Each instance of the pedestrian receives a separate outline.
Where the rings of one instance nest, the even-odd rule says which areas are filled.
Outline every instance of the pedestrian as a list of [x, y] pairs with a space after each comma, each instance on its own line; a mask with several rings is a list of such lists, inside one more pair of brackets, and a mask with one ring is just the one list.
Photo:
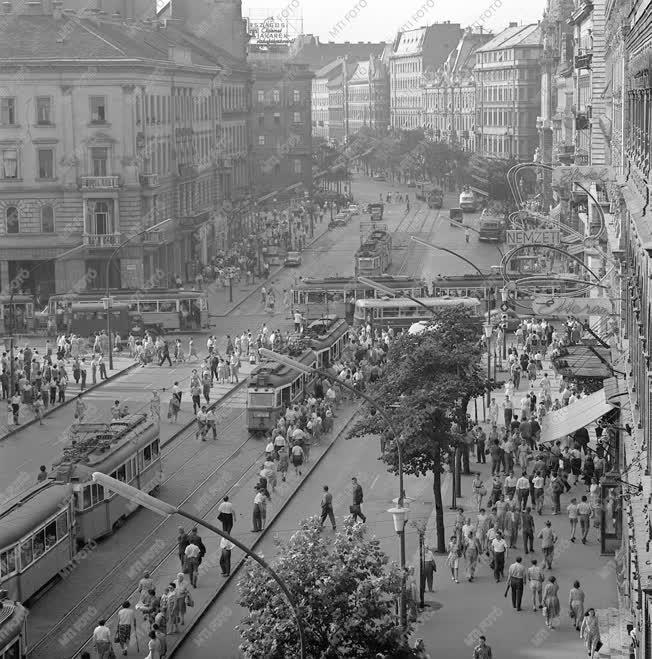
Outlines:
[[526, 555], [529, 553], [534, 553], [533, 543], [535, 527], [534, 519], [531, 513], [531, 508], [527, 507], [521, 516], [521, 521], [524, 551]]
[[473, 582], [479, 559], [482, 548], [480, 541], [475, 535], [474, 531], [472, 529], [467, 536], [467, 542], [465, 554], [467, 565], [467, 577], [469, 582]]
[[15, 426], [19, 425], [19, 417], [20, 413], [21, 397], [17, 389], [11, 399], [11, 419]]
[[424, 549], [425, 553], [424, 560], [424, 574], [425, 586], [427, 586], [429, 592], [433, 592], [433, 587], [434, 573], [437, 571], [434, 550], [430, 547], [425, 545]]
[[469, 243], [470, 239], [470, 230], [467, 226], [464, 233], [465, 237], [465, 242], [468, 243]]
[[481, 476], [480, 472], [477, 472], [473, 481], [472, 485], [474, 497], [477, 505], [478, 511], [480, 511], [482, 507], [482, 501], [487, 492], [486, 488], [481, 480]]
[[541, 471], [537, 470], [532, 480], [532, 489], [534, 497], [533, 500], [536, 510], [539, 515], [542, 515], [544, 499], [544, 484], [545, 480], [541, 474]]
[[175, 615], [182, 627], [185, 623], [186, 608], [189, 603], [193, 602], [186, 582], [185, 582], [183, 573], [178, 573], [176, 579], [173, 583], [175, 599], [174, 597]]
[[99, 659], [110, 659], [111, 656], [115, 657], [112, 646], [111, 633], [104, 619], [100, 619], [98, 622], [98, 626], [94, 629], [93, 636], [93, 643]]
[[590, 518], [593, 516], [594, 512], [592, 507], [588, 501], [586, 495], [584, 495], [577, 507], [577, 513], [580, 523], [580, 528], [582, 536], [581, 540], [583, 544], [586, 544], [588, 534], [590, 527]]
[[86, 389], [87, 371], [87, 366], [85, 358], [82, 358], [80, 364], [80, 371], [81, 381], [80, 388], [82, 392]]
[[462, 549], [460, 544], [459, 544], [457, 535], [451, 535], [448, 545], [448, 554], [446, 562], [450, 569], [451, 573], [452, 582], [459, 583], [459, 561], [462, 554]]
[[521, 611], [522, 600], [524, 585], [526, 577], [526, 570], [522, 563], [522, 557], [518, 556], [513, 564], [509, 566], [508, 575], [508, 587], [511, 588], [512, 605], [517, 611]]
[[161, 644], [155, 631], [151, 629], [148, 634], [149, 638], [148, 645], [149, 654], [147, 655], [146, 659], [161, 659]]
[[229, 501], [229, 496], [225, 495], [222, 502], [218, 508], [218, 519], [222, 524], [222, 528], [225, 533], [230, 534], [234, 524], [236, 515], [233, 504]]
[[576, 498], [572, 498], [567, 508], [567, 510], [570, 526], [571, 534], [570, 541], [574, 543], [576, 538], [576, 532], [578, 520], [578, 507]]
[[581, 623], [580, 636], [585, 642], [588, 656], [592, 659], [596, 657], [603, 644], [601, 640], [598, 620], [594, 608], [589, 608], [586, 613]]
[[221, 573], [223, 577], [229, 577], [231, 570], [231, 553], [235, 545], [226, 538], [222, 538], [220, 544], [221, 553], [220, 556], [220, 563]]
[[575, 581], [569, 593], [569, 614], [574, 623], [576, 631], [579, 631], [584, 617], [584, 608], [585, 594], [580, 585], [580, 581]]
[[166, 360], [171, 368], [173, 366], [171, 361], [168, 342], [164, 340], [160, 355], [159, 367], [163, 366]]
[[47, 478], [47, 470], [45, 465], [41, 465], [39, 471], [37, 478], [37, 482], [41, 482], [46, 480]]
[[128, 649], [132, 633], [137, 634], [136, 625], [136, 619], [135, 612], [131, 607], [129, 600], [123, 602], [121, 609], [117, 612], [117, 628], [115, 640], [120, 646], [124, 655], [128, 655]]
[[295, 444], [292, 448], [292, 463], [295, 469], [295, 475], [299, 476], [303, 475], [301, 469], [304, 459], [304, 452], [302, 448], [299, 444]]
[[40, 396], [36, 396], [32, 404], [33, 411], [35, 416], [39, 421], [39, 425], [43, 425], [43, 417], [44, 405], [42, 400]]
[[278, 463], [277, 470], [281, 475], [281, 479], [284, 483], [286, 481], [287, 473], [289, 466], [289, 458], [285, 445], [279, 449], [278, 454]]
[[546, 624], [549, 628], [554, 629], [554, 620], [560, 616], [560, 605], [558, 595], [559, 586], [556, 582], [556, 577], [551, 575], [545, 585], [543, 591], [543, 613]]
[[174, 394], [172, 394], [168, 406], [168, 410], [167, 417], [173, 424], [177, 423], [178, 414], [180, 409], [180, 405], [179, 398]]
[[478, 645], [474, 648], [473, 659], [493, 659], [492, 651], [490, 646], [486, 642], [486, 638], [484, 635], [480, 635]]
[[359, 516], [364, 524], [366, 522], [366, 516], [362, 513], [361, 506], [363, 502], [363, 490], [356, 477], [352, 477], [352, 504], [350, 508], [350, 512], [353, 516], [353, 521], [355, 522]]
[[542, 569], [538, 566], [538, 562], [536, 559], [532, 559], [531, 564], [527, 571], [527, 579], [532, 595], [532, 605], [533, 611], [543, 608], [542, 594], [544, 577]]
[[185, 562], [185, 550], [189, 543], [189, 539], [183, 528], [184, 527], [179, 527], [178, 530], [177, 543], [178, 541], [178, 554], [181, 565], [181, 569], [183, 569]]
[[537, 537], [541, 539], [542, 550], [544, 555], [544, 567], [548, 569], [552, 569], [552, 564], [554, 553], [554, 546], [557, 541], [557, 537], [552, 528], [550, 520], [547, 520], [544, 527], [539, 532]]
[[191, 534], [189, 534], [188, 543], [184, 552], [185, 561], [184, 562], [183, 573], [188, 575], [191, 586], [195, 588], [197, 587], [197, 581], [201, 550], [199, 546]]
[[81, 394], [77, 398], [75, 404], [75, 410], [74, 417], [78, 423], [83, 423], [87, 407], [85, 402]]
[[336, 525], [333, 508], [333, 498], [327, 485], [323, 485], [323, 493], [321, 501], [321, 513], [320, 528], [323, 528], [325, 520], [328, 517], [332, 525], [333, 531], [336, 531]]
[[519, 510], [526, 510], [528, 499], [530, 491], [530, 482], [527, 476], [527, 472], [525, 468], [516, 483], [516, 490]]
[[498, 530], [496, 532], [496, 536], [492, 541], [491, 545], [493, 557], [493, 565], [494, 577], [497, 583], [500, 582], [504, 575], [505, 560], [507, 552], [507, 543], [503, 537], [502, 531]]
[[206, 432], [211, 431], [212, 433], [212, 440], [217, 441], [216, 419], [214, 411], [211, 407], [207, 411], [205, 416]]
[[165, 659], [167, 655], [167, 642], [165, 630], [165, 627], [162, 627], [155, 623], [152, 627], [152, 629], [155, 633], [160, 645], [160, 659]]

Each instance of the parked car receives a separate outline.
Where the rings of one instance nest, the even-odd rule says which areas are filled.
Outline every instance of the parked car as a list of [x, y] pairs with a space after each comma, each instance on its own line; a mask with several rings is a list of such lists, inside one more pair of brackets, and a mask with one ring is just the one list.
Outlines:
[[350, 204], [346, 210], [347, 211], [353, 216], [359, 215], [360, 213], [360, 207], [356, 204]]
[[286, 255], [284, 262], [284, 266], [299, 266], [302, 264], [302, 260], [301, 253], [297, 251], [289, 251]]
[[345, 226], [349, 223], [350, 219], [350, 215], [345, 212], [340, 212], [332, 220], [331, 224], [336, 227]]
[[386, 176], [382, 174], [378, 174], [374, 176], [373, 179], [377, 181], [386, 181]]
[[409, 180], [407, 184], [407, 185], [409, 188], [413, 188], [416, 187], [416, 182], [413, 180]]

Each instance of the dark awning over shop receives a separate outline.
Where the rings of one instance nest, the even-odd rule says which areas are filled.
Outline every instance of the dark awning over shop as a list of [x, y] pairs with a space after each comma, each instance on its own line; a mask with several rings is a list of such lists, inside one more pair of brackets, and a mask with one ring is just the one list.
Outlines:
[[561, 438], [595, 421], [613, 409], [619, 402], [618, 396], [619, 391], [618, 380], [614, 378], [607, 378], [602, 389], [563, 408], [545, 415], [541, 424], [541, 442], [551, 442]]
[[560, 355], [552, 360], [554, 366], [558, 373], [568, 378], [593, 378], [604, 379], [612, 376], [613, 372], [609, 365], [612, 359], [611, 349], [600, 346], [590, 346], [581, 344], [565, 347]]

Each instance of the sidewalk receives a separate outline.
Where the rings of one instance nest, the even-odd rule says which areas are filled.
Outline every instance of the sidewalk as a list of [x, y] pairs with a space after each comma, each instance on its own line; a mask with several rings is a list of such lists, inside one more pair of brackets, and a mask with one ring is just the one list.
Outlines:
[[[194, 419], [189, 392], [189, 383], [192, 370], [200, 367], [201, 362], [193, 362], [170, 368], [151, 364], [145, 367], [135, 367], [116, 375], [111, 379], [87, 390], [84, 394], [87, 409], [85, 422], [110, 422], [110, 411], [115, 399], [127, 404], [131, 413], [148, 410], [154, 391], [160, 392], [162, 409], [160, 434], [162, 445], [166, 444], [177, 432]], [[69, 430], [74, 421], [74, 402], [57, 408], [44, 418], [44, 424], [24, 424], [0, 443], [0, 502], [15, 497], [34, 483], [40, 465], [50, 466], [60, 456], [64, 446], [69, 440]], [[176, 381], [184, 392], [177, 424], [173, 424], [167, 418], [167, 407], [171, 396], [169, 391]], [[233, 385], [220, 385], [215, 383], [210, 395], [211, 403], [232, 389]], [[240, 377], [240, 381], [245, 381], [252, 367], [243, 361]], [[247, 403], [244, 398], [237, 403], [243, 406]]]
[[[255, 485], [259, 481], [258, 466], [261, 462], [264, 446], [258, 444], [257, 456], [246, 475], [226, 487], [205, 483], [205, 486], [184, 503], [184, 508], [214, 524], [220, 524], [216, 519], [216, 507], [227, 492], [237, 512], [233, 534], [253, 550], [264, 533], [252, 533], [250, 517]], [[219, 565], [220, 553], [220, 538], [204, 529], [199, 530], [207, 551], [199, 571], [198, 589], [190, 589], [194, 604], [194, 608], [188, 608], [182, 633], [167, 636], [169, 657], [174, 648], [182, 643], [185, 634], [191, 630], [193, 623], [211, 603], [219, 592], [230, 580], [222, 577]], [[162, 593], [166, 585], [177, 576], [180, 567], [176, 542], [176, 527], [180, 525], [189, 530], [193, 524], [179, 517], [168, 519], [166, 535], [161, 535], [160, 546], [145, 549], [141, 560], [136, 562], [129, 571], [132, 586], [128, 598], [134, 606], [137, 601], [135, 589], [144, 571], [149, 569], [154, 580], [157, 594]], [[339, 409], [331, 436], [322, 439], [321, 445], [311, 447], [310, 458], [301, 477], [296, 477], [292, 469], [288, 474], [287, 482], [283, 483], [279, 478], [276, 490], [272, 492], [272, 502], [268, 503], [266, 528], [270, 525], [335, 441], [356, 413], [358, 405], [348, 405]], [[83, 626], [83, 633], [78, 632], [73, 619], [70, 629], [47, 647], [30, 655], [31, 659], [76, 659], [82, 650], [93, 651], [89, 643], [80, 649], [78, 642], [91, 632], [97, 616], [107, 614], [107, 625], [114, 631], [116, 627], [116, 616], [113, 610], [106, 610], [104, 602], [100, 600], [92, 605], [96, 612]], [[143, 649], [147, 647], [147, 637], [141, 615], [137, 613], [140, 654], [136, 654], [135, 641], [130, 648], [129, 656], [144, 656]], [[235, 577], [236, 567], [245, 557], [238, 549], [233, 549], [231, 563], [231, 572]], [[136, 515], [149, 515], [148, 511], [139, 511]], [[68, 645], [67, 638], [74, 639]], [[55, 615], [60, 618], [60, 609]], [[162, 558], [162, 563], [155, 565]]]

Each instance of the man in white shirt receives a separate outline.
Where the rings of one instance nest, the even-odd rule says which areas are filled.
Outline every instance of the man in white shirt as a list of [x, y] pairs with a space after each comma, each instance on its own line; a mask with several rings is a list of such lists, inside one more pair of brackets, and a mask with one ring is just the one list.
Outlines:
[[276, 459], [278, 459], [281, 449], [286, 446], [286, 442], [285, 438], [281, 432], [278, 432], [274, 440], [274, 451]]
[[586, 542], [590, 526], [590, 518], [593, 514], [593, 510], [587, 499], [587, 496], [584, 495], [577, 507], [577, 514], [579, 518], [582, 537], [581, 542], [586, 545]]
[[504, 539], [501, 531], [497, 531], [496, 535], [491, 544], [494, 561], [494, 577], [498, 583], [504, 575], [505, 560], [507, 552], [507, 543]]
[[516, 486], [517, 497], [519, 502], [520, 509], [523, 510], [526, 508], [529, 495], [530, 485], [529, 480], [525, 471], [524, 471], [517, 481]]
[[197, 576], [199, 564], [200, 548], [191, 541], [187, 546], [184, 553], [185, 555], [185, 561], [184, 572], [189, 573], [191, 585], [196, 588], [197, 586]]
[[206, 427], [206, 432], [211, 429], [212, 435], [213, 440], [217, 440], [216, 425], [216, 419], [214, 411], [212, 409], [208, 409], [206, 413], [205, 421]]
[[98, 621], [98, 626], [94, 629], [93, 636], [93, 640], [99, 659], [108, 659], [112, 648], [111, 637], [111, 631], [106, 625], [106, 621], [102, 619]]
[[511, 470], [506, 477], [504, 481], [504, 485], [505, 489], [506, 499], [511, 500], [515, 493], [517, 485], [517, 480], [514, 476]]
[[225, 494], [223, 502], [218, 506], [218, 518], [222, 524], [223, 531], [229, 535], [231, 532], [236, 516], [233, 504], [229, 501], [229, 496]]
[[220, 558], [220, 567], [222, 571], [222, 576], [226, 577], [230, 576], [231, 566], [231, 552], [235, 545], [231, 542], [225, 538], [222, 538], [220, 544], [221, 553]]
[[202, 437], [201, 438], [202, 441], [206, 441], [207, 425], [207, 413], [206, 406], [202, 406], [202, 408], [198, 411], [196, 416], [197, 426], [196, 438]]

